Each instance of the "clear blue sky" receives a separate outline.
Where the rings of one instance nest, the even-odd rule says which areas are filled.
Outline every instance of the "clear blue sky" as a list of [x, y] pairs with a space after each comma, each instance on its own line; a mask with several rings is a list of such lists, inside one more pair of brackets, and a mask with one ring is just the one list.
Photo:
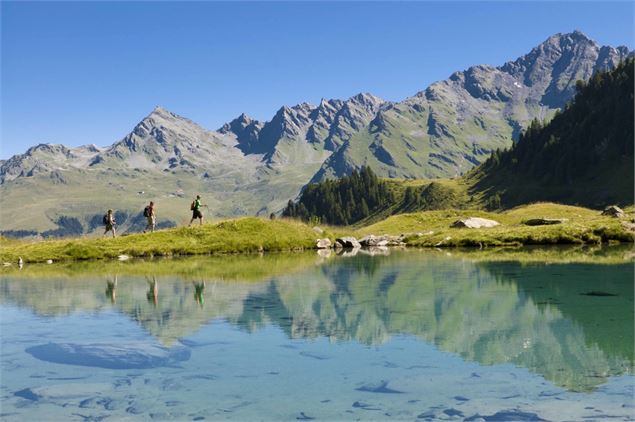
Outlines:
[[603, 45], [626, 45], [633, 50], [633, 2], [406, 2], [396, 3], [258, 2], [190, 3], [148, 2], [68, 2], [1, 2], [2, 74], [2, 132], [0, 158], [6, 158], [42, 141], [76, 146], [91, 143], [104, 146], [120, 139], [158, 104], [214, 130], [242, 112], [267, 121], [279, 107], [305, 101], [316, 103], [322, 98], [347, 98], [359, 92], [370, 92], [389, 100], [400, 100], [457, 71], [479, 63], [498, 65], [522, 55], [554, 33], [579, 29]]

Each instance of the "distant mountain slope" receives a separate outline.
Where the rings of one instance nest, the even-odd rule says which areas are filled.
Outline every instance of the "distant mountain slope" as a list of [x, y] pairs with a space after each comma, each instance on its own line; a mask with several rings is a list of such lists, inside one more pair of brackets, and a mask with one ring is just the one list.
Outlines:
[[578, 82], [578, 94], [562, 113], [557, 115], [544, 127], [537, 121], [533, 122], [517, 143], [509, 150], [495, 153], [480, 167], [471, 172], [467, 177], [474, 185], [473, 191], [488, 191], [490, 196], [499, 196], [502, 206], [511, 206], [539, 200], [555, 201], [593, 206], [601, 206], [613, 203], [633, 204], [634, 184], [634, 96], [634, 60], [630, 59], [612, 71], [596, 73], [588, 83]]
[[[556, 202], [594, 207], [601, 207], [611, 204], [634, 205], [634, 115], [634, 59], [630, 58], [610, 71], [596, 72], [588, 83], [577, 81], [577, 95], [545, 126], [536, 119], [520, 134], [518, 142], [508, 149], [495, 151], [483, 164], [461, 177], [450, 179], [397, 181], [377, 180], [372, 170], [362, 167], [362, 177], [354, 170], [352, 176], [345, 176], [336, 181], [328, 180], [310, 185], [304, 190], [297, 203], [289, 203], [283, 214], [308, 220], [316, 217], [325, 223], [336, 224], [367, 223], [384, 219], [389, 215], [415, 211], [455, 208], [506, 208], [538, 201]], [[384, 193], [381, 201], [366, 201], [365, 198], [377, 198], [378, 186]]]
[[419, 178], [454, 177], [460, 175], [484, 161], [493, 150], [510, 146], [512, 141], [533, 118], [548, 119], [574, 95], [576, 80], [587, 80], [596, 71], [613, 68], [628, 56], [628, 48], [600, 46], [579, 31], [568, 34], [555, 34], [526, 55], [499, 67], [480, 65], [452, 74], [449, 79], [435, 83], [423, 91], [410, 98], [382, 109], [367, 128], [359, 132], [328, 159], [313, 179], [317, 181], [330, 177], [340, 177], [354, 169], [368, 164], [382, 177]]
[[188, 222], [189, 198], [201, 192], [210, 208], [209, 216], [223, 216], [280, 212], [289, 199], [295, 199], [306, 183], [349, 174], [365, 165], [372, 167], [380, 177], [433, 178], [463, 174], [486, 159], [492, 151], [510, 146], [521, 130], [534, 118], [550, 118], [573, 94], [576, 79], [589, 79], [595, 71], [614, 67], [629, 54], [626, 48], [602, 47], [579, 32], [556, 34], [524, 56], [500, 67], [475, 66], [434, 84], [402, 102], [390, 103], [365, 92], [344, 100], [323, 100], [316, 106], [305, 103], [279, 109], [270, 121], [259, 122], [243, 114], [215, 131], [208, 130], [185, 118], [158, 107], [142, 120], [123, 139], [105, 148], [90, 146], [71, 148], [60, 145], [41, 144], [0, 163], [0, 231], [23, 230], [61, 234], [69, 227], [89, 232], [99, 230], [99, 216], [108, 208], [118, 209], [123, 230], [137, 230], [143, 222], [139, 215], [146, 201], [156, 200], [159, 220], [166, 225]]

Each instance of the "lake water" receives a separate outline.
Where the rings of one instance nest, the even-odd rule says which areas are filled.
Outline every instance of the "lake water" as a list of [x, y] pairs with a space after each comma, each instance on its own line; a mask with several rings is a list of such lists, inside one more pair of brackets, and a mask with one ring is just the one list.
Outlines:
[[[499, 259], [505, 255], [435, 251], [392, 251], [388, 254], [321, 257], [315, 254], [275, 255], [60, 266], [33, 266], [1, 274], [1, 420], [303, 420], [459, 420], [478, 421], [531, 420], [635, 420], [633, 269], [632, 261], [586, 259], [588, 263], [567, 263], [569, 251], [554, 250], [554, 261], [544, 249], [529, 262]], [[586, 252], [574, 251], [576, 261]]]

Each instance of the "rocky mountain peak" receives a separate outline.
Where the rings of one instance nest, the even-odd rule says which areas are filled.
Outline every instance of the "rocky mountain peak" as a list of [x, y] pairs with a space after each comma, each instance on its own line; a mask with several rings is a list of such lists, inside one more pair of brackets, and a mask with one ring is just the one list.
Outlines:
[[301, 103], [292, 107], [286, 106], [281, 107], [272, 120], [264, 125], [268, 127], [274, 128], [281, 132], [281, 135], [296, 136], [300, 134], [311, 121], [310, 114], [314, 107], [307, 103]]
[[386, 101], [382, 99], [369, 93], [359, 93], [351, 97], [348, 101], [354, 104], [361, 105], [367, 108], [373, 108], [385, 102]]
[[598, 44], [594, 41], [585, 34], [579, 30], [574, 30], [573, 32], [567, 33], [557, 33], [551, 36], [545, 41], [540, 45], [558, 45], [563, 46], [574, 44], [584, 43], [593, 44]]
[[238, 117], [229, 122], [225, 124], [217, 131], [224, 134], [231, 132], [236, 134], [236, 132], [242, 130], [248, 126], [259, 123], [258, 121], [251, 118], [245, 113], [241, 113]]
[[218, 131], [219, 133], [226, 134], [231, 133], [235, 135], [238, 141], [238, 148], [246, 154], [251, 152], [258, 140], [259, 133], [263, 126], [263, 123], [253, 119], [244, 113], [242, 114], [230, 122], [223, 125]]

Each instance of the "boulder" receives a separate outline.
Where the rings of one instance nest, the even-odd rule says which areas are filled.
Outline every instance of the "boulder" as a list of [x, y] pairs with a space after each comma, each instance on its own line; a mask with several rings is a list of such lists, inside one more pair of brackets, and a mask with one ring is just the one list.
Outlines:
[[326, 238], [322, 239], [317, 239], [316, 241], [316, 245], [317, 249], [327, 249], [331, 248], [332, 243], [331, 243], [330, 239]]
[[389, 241], [386, 236], [376, 236], [371, 234], [371, 235], [366, 236], [359, 240], [359, 242], [362, 246], [367, 247], [371, 247], [384, 246], [388, 245]]
[[344, 248], [353, 248], [353, 249], [362, 247], [361, 246], [361, 245], [355, 237], [350, 236], [346, 237], [338, 238], [336, 240], [336, 245], [339, 245]]
[[34, 401], [70, 400], [82, 398], [89, 396], [98, 396], [104, 392], [108, 392], [112, 390], [112, 384], [106, 383], [65, 383], [61, 384], [57, 384], [42, 386], [27, 388], [14, 393], [15, 396]]
[[168, 348], [159, 345], [131, 342], [133, 343], [118, 343], [110, 344], [106, 343], [90, 344], [58, 343], [50, 343], [27, 348], [26, 352], [38, 359], [48, 362], [71, 365], [95, 367], [110, 369], [146, 369], [173, 365], [179, 362], [189, 360], [190, 356], [190, 350], [182, 345], [178, 345]]
[[312, 227], [313, 231], [319, 234], [323, 234], [324, 231], [319, 227], [317, 226]]
[[533, 219], [529, 219], [525, 221], [524, 222], [525, 225], [532, 226], [536, 226], [549, 225], [560, 224], [565, 222], [569, 220], [568, 219], [562, 218], [562, 219], [540, 218], [535, 218]]
[[614, 205], [606, 207], [602, 213], [602, 215], [606, 215], [618, 218], [622, 218], [626, 216], [625, 215], [624, 211], [620, 208]]
[[454, 222], [450, 227], [457, 228], [487, 228], [494, 227], [500, 225], [496, 221], [483, 218], [475, 217], [470, 217], [468, 218], [460, 219]]

